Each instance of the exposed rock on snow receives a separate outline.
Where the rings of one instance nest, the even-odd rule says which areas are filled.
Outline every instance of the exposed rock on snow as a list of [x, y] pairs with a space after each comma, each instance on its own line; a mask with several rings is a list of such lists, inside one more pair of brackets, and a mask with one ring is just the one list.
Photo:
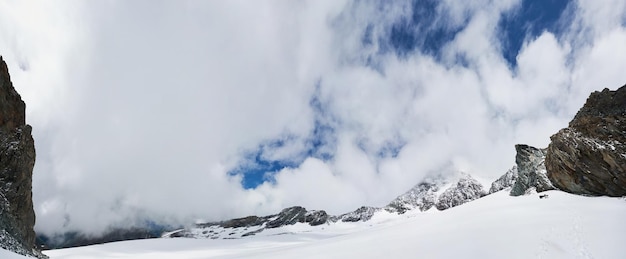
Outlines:
[[540, 149], [526, 145], [519, 144], [515, 146], [517, 152], [516, 159], [516, 163], [518, 174], [517, 178], [511, 189], [510, 195], [517, 196], [526, 194], [533, 190], [540, 192], [556, 189], [554, 187], [546, 175], [546, 170], [544, 162], [546, 153], [545, 149]]
[[382, 210], [379, 208], [371, 207], [367, 206], [363, 206], [354, 211], [340, 215], [335, 221], [339, 220], [343, 222], [350, 222], [367, 221], [371, 219], [375, 212]]
[[626, 196], [626, 85], [615, 91], [605, 89], [601, 92], [593, 92], [571, 122], [568, 128], [563, 129], [551, 137], [551, 142], [547, 151], [546, 161], [547, 175], [554, 185], [560, 189], [575, 194], [621, 196]]
[[487, 194], [484, 189], [483, 185], [469, 175], [463, 175], [456, 184], [452, 186], [447, 189], [439, 196], [436, 205], [436, 209], [443, 210], [457, 206], [465, 203], [482, 197]]
[[266, 228], [274, 228], [286, 225], [292, 225], [299, 222], [304, 223], [309, 223], [306, 222], [307, 216], [306, 218], [307, 211], [304, 207], [297, 206], [284, 209], [273, 219], [266, 223]]
[[217, 238], [224, 238], [225, 235], [230, 238], [244, 237], [253, 235], [267, 229], [277, 228], [298, 223], [307, 223], [312, 226], [315, 226], [327, 223], [331, 218], [324, 210], [318, 210], [308, 211], [304, 208], [299, 206], [295, 206], [284, 209], [278, 214], [260, 217], [256, 216], [250, 216], [242, 218], [238, 218], [220, 222], [214, 222], [198, 224], [192, 228], [175, 231], [164, 235], [167, 237], [194, 237]]
[[309, 223], [309, 225], [314, 226], [320, 225], [326, 223], [329, 219], [329, 215], [323, 210], [315, 210], [313, 211], [309, 211], [305, 214], [305, 218], [304, 222]]
[[424, 212], [434, 206], [437, 201], [437, 193], [446, 182], [442, 177], [430, 177], [421, 182], [405, 193], [399, 196], [388, 204], [384, 209], [390, 212], [395, 213], [402, 214], [409, 210], [417, 208]]
[[510, 169], [503, 175], [491, 184], [491, 189], [490, 187], [489, 194], [490, 194], [509, 188], [511, 188], [517, 179], [518, 175], [517, 164]]
[[330, 225], [340, 222], [365, 222], [370, 220], [378, 213], [384, 210], [391, 213], [402, 214], [410, 210], [418, 209], [424, 211], [436, 206], [438, 210], [443, 210], [466, 203], [484, 196], [486, 192], [481, 184], [469, 175], [463, 173], [460, 178], [444, 191], [450, 180], [441, 176], [429, 177], [405, 193], [399, 196], [383, 208], [363, 206], [354, 211], [336, 216], [329, 215], [322, 210], [307, 211], [304, 207], [297, 206], [284, 209], [278, 214], [260, 217], [252, 216], [219, 222], [197, 224], [193, 227], [166, 233], [162, 237], [189, 237], [196, 238], [229, 239], [246, 237], [255, 235], [267, 230], [284, 227], [298, 223], [303, 223], [313, 226], [326, 224]]
[[32, 200], [32, 171], [35, 161], [35, 148], [30, 125], [25, 124], [25, 104], [13, 87], [6, 64], [0, 56], [0, 195], [0, 247], [12, 251], [26, 255], [46, 257], [35, 250], [35, 233], [33, 228], [35, 223], [35, 217]]

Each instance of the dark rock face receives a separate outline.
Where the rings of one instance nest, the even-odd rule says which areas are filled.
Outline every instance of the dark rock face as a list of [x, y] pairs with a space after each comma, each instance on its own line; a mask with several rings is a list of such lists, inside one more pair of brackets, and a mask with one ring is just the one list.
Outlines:
[[432, 177], [426, 179], [405, 193], [399, 196], [388, 204], [384, 209], [393, 213], [403, 214], [407, 211], [418, 208], [422, 211], [425, 211], [433, 207], [437, 201], [437, 194], [436, 194], [445, 183], [445, 180], [441, 177]]
[[478, 199], [486, 195], [486, 193], [483, 189], [483, 186], [475, 179], [468, 175], [463, 175], [456, 184], [450, 187], [443, 192], [438, 198], [438, 200], [435, 206], [439, 210], [443, 210], [451, 208], [465, 203], [471, 201]]
[[366, 206], [362, 206], [354, 211], [338, 216], [338, 220], [342, 221], [343, 222], [351, 222], [366, 221], [370, 220], [373, 216], [375, 212], [376, 212], [382, 209], [373, 207]]
[[489, 194], [495, 193], [502, 190], [512, 187], [516, 181], [518, 176], [518, 171], [517, 166], [514, 166], [510, 169], [503, 175], [492, 183], [489, 192]]
[[533, 190], [540, 192], [556, 189], [554, 187], [546, 175], [546, 170], [544, 162], [546, 153], [545, 149], [540, 149], [526, 145], [519, 144], [515, 146], [517, 152], [516, 159], [516, 163], [518, 174], [517, 178], [511, 189], [510, 196], [518, 196], [523, 195]]
[[11, 131], [25, 125], [25, 104], [21, 99], [20, 95], [15, 90], [10, 79], [8, 67], [0, 55], [0, 129], [4, 131]]
[[593, 92], [584, 105], [569, 124], [568, 128], [563, 129], [551, 137], [551, 142], [547, 149], [546, 162], [547, 175], [554, 185], [564, 191], [576, 194], [591, 195], [626, 196], [626, 85], [615, 91], [605, 89], [601, 92]]
[[305, 208], [298, 206], [287, 208], [281, 211], [274, 220], [267, 222], [266, 227], [269, 228], [275, 228], [286, 225], [291, 225], [295, 224], [299, 222], [304, 223], [306, 219], [307, 210]]
[[[220, 222], [215, 222], [196, 224], [195, 227], [202, 229], [212, 229], [210, 234], [209, 232], [200, 235], [213, 238], [216, 230], [219, 229], [226, 231], [223, 229], [243, 229], [241, 237], [251, 236], [261, 232], [265, 229], [277, 228], [298, 223], [307, 223], [312, 226], [321, 225], [331, 221], [331, 217], [323, 210], [318, 210], [308, 211], [304, 208], [299, 206], [296, 206], [283, 209], [280, 213], [261, 217], [255, 216], [250, 216], [242, 218], [238, 218]], [[199, 234], [193, 232], [193, 229], [184, 229], [165, 235], [168, 237], [195, 237]], [[255, 230], [248, 230], [248, 228], [254, 228]]]
[[226, 228], [245, 227], [260, 225], [266, 222], [267, 222], [267, 218], [263, 217], [263, 218], [255, 216], [249, 216], [247, 217], [234, 219], [230, 220], [220, 223], [209, 223], [204, 225], [219, 225]]
[[31, 135], [31, 127], [25, 124], [25, 105], [11, 83], [7, 65], [0, 56], [0, 194], [2, 194], [2, 211], [7, 213], [0, 214], [0, 221], [4, 222], [4, 231], [21, 245], [20, 249], [10, 246], [5, 246], [3, 242], [0, 243], [3, 248], [24, 254], [43, 257], [43, 255], [34, 250], [35, 244], [35, 234], [34, 229], [35, 217], [32, 200], [32, 171], [35, 161], [35, 152], [34, 141]]
[[313, 226], [321, 225], [327, 223], [329, 219], [329, 215], [323, 210], [318, 210], [314, 211], [310, 211], [305, 214], [305, 218], [304, 222], [306, 222]]

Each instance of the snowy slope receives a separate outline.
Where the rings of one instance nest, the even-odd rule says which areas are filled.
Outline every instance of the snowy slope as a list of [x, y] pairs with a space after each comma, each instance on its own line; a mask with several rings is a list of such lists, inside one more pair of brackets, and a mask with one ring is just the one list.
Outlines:
[[13, 252], [0, 248], [0, 258], [5, 259], [28, 259], [32, 257], [28, 257], [21, 255], [17, 254]]
[[311, 227], [300, 223], [271, 230], [250, 238], [225, 240], [170, 238], [121, 242], [93, 246], [49, 251], [44, 252], [53, 259], [98, 258], [342, 258], [379, 258], [383, 257], [400, 258], [623, 258], [626, 248], [623, 243], [626, 238], [626, 224], [622, 222], [626, 215], [626, 200], [617, 198], [576, 196], [557, 191], [543, 192], [550, 196], [546, 199], [539, 199], [538, 193], [512, 198], [505, 190], [444, 211], [431, 209], [425, 212], [413, 210], [401, 215], [384, 212], [376, 213], [369, 222], [341, 223]]

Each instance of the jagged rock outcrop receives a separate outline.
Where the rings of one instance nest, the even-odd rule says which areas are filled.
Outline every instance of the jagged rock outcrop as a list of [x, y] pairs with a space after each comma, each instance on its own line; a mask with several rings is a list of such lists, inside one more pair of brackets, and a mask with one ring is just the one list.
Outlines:
[[437, 201], [437, 193], [446, 182], [442, 177], [429, 177], [424, 180], [405, 193], [399, 196], [388, 204], [384, 209], [393, 213], [403, 214], [407, 211], [418, 208], [421, 211], [425, 211], [433, 207]]
[[517, 164], [510, 169], [503, 175], [492, 183], [490, 189], [488, 193], [491, 194], [508, 188], [512, 188], [512, 187], [517, 179], [518, 175], [518, 173]]
[[[227, 230], [232, 237], [242, 237], [254, 235], [267, 229], [277, 228], [298, 223], [306, 223], [312, 226], [324, 224], [330, 221], [331, 217], [323, 210], [316, 210], [308, 211], [304, 208], [299, 206], [295, 206], [283, 209], [280, 213], [261, 217], [255, 216], [251, 216], [233, 219], [225, 221], [196, 224], [194, 228], [180, 230], [164, 235], [167, 237], [197, 237], [199, 236], [211, 238], [215, 238]], [[196, 229], [205, 229], [198, 234]]]
[[564, 191], [576, 194], [591, 195], [626, 196], [626, 85], [615, 91], [605, 89], [600, 92], [593, 92], [568, 126], [551, 137], [551, 142], [548, 147], [545, 163], [548, 177], [556, 187]]
[[306, 223], [306, 217], [307, 211], [304, 207], [296, 206], [284, 209], [273, 219], [267, 222], [266, 225], [267, 228], [274, 228], [286, 225], [292, 225], [299, 222], [302, 223]]
[[546, 170], [544, 162], [546, 154], [546, 149], [540, 149], [527, 145], [519, 144], [515, 146], [517, 152], [516, 157], [516, 163], [518, 174], [517, 178], [511, 189], [510, 196], [518, 196], [526, 194], [534, 190], [537, 192], [541, 192], [555, 189], [555, 188], [547, 177], [546, 174]]
[[[337, 223], [366, 222], [370, 220], [378, 213], [382, 212], [402, 214], [410, 210], [418, 209], [422, 212], [435, 207], [439, 210], [445, 210], [481, 198], [487, 194], [482, 184], [468, 174], [462, 174], [454, 176], [445, 177], [441, 175], [431, 176], [426, 178], [410, 190], [399, 196], [383, 208], [363, 206], [351, 212], [336, 216], [327, 214], [324, 210], [307, 211], [304, 207], [297, 206], [283, 209], [280, 213], [266, 216], [252, 216], [224, 221], [196, 224], [192, 227], [177, 230], [163, 234], [162, 237], [186, 237], [195, 238], [228, 239], [243, 238], [269, 231], [269, 235], [283, 234], [290, 233], [289, 225], [300, 223], [305, 223], [311, 226], [328, 225]], [[507, 179], [514, 177], [509, 175]], [[459, 179], [454, 181], [450, 179]]]
[[[4, 61], [0, 56], [0, 185], [1, 203], [0, 224], [2, 232], [6, 238], [16, 241], [11, 244], [0, 241], [0, 246], [8, 250], [28, 255], [43, 257], [35, 248], [35, 233], [33, 228], [35, 223], [35, 217], [32, 200], [32, 172], [35, 161], [35, 152], [34, 141], [31, 135], [31, 126], [25, 123], [25, 105], [20, 96], [15, 90], [10, 79], [8, 68]], [[19, 243], [19, 247], [14, 244]]]
[[340, 215], [337, 219], [332, 219], [335, 221], [350, 222], [367, 221], [371, 219], [376, 212], [382, 210], [379, 208], [372, 207], [366, 206], [362, 206], [354, 211], [344, 214]]
[[305, 219], [304, 222], [306, 222], [310, 224], [308, 225], [314, 226], [321, 225], [325, 223], [329, 220], [329, 215], [323, 210], [316, 210], [312, 211], [308, 211], [305, 215]]
[[210, 223], [198, 224], [198, 226], [210, 226], [215, 225], [226, 228], [251, 227], [264, 225], [265, 228], [275, 228], [287, 225], [292, 225], [298, 223], [307, 223], [313, 226], [323, 224], [329, 218], [326, 212], [322, 210], [312, 211], [307, 211], [305, 208], [298, 206], [284, 208], [280, 213], [263, 217], [251, 216], [229, 220], [227, 221]]
[[435, 205], [438, 210], [443, 210], [451, 208], [465, 203], [474, 200], [481, 198], [487, 194], [483, 188], [482, 184], [473, 178], [469, 175], [463, 175], [458, 181], [455, 185], [453, 185], [447, 189], [439, 196], [436, 204]]

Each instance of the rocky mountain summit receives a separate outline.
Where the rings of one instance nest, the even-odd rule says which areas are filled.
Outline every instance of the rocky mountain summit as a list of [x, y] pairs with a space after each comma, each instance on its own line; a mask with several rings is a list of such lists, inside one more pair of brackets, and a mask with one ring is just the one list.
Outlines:
[[428, 177], [411, 189], [390, 202], [384, 209], [389, 212], [402, 214], [409, 210], [418, 209], [421, 211], [426, 211], [434, 207], [439, 210], [445, 210], [485, 196], [487, 193], [484, 189], [483, 185], [480, 183], [469, 174], [461, 173], [460, 176], [448, 178], [442, 176]]
[[576, 194], [591, 195], [626, 196], [626, 85], [614, 91], [606, 89], [600, 92], [593, 92], [568, 126], [551, 137], [551, 142], [547, 149], [545, 163], [549, 180], [557, 187], [564, 191]]
[[442, 193], [437, 199], [436, 208], [439, 210], [443, 210], [458, 206], [463, 204], [480, 198], [488, 194], [487, 193], [482, 185], [476, 180], [469, 175], [463, 175], [458, 181], [457, 183], [451, 186]]
[[25, 105], [20, 96], [15, 90], [10, 79], [8, 68], [4, 60], [0, 56], [0, 247], [20, 254], [41, 257], [46, 257], [35, 249], [35, 233], [33, 228], [35, 223], [35, 215], [32, 200], [32, 172], [35, 161], [35, 152], [34, 141], [31, 135], [31, 126], [25, 123]]

